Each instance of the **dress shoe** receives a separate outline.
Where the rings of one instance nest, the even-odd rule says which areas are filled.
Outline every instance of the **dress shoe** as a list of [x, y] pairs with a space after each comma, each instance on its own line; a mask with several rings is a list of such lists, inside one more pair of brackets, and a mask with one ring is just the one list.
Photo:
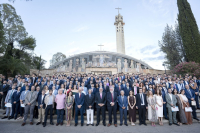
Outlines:
[[61, 125], [62, 127], [63, 123], [62, 121], [60, 125]]
[[15, 117], [10, 116], [9, 119], [13, 119]]
[[198, 121], [200, 120], [197, 118], [193, 118]]
[[110, 122], [107, 126], [108, 127], [112, 126], [111, 125]]
[[37, 125], [41, 124], [41, 122], [39, 122], [35, 125]]
[[24, 123], [23, 122], [21, 126], [24, 126], [26, 124]]
[[128, 126], [128, 124], [124, 124], [127, 126]]
[[180, 125], [176, 123], [172, 123], [175, 125], [180, 126]]
[[2, 118], [0, 119], [5, 119], [9, 117], [5, 116]]
[[42, 122], [42, 125], [44, 125], [44, 122]]
[[52, 122], [49, 123], [52, 125], [54, 125], [54, 123]]
[[55, 125], [58, 126], [60, 124], [58, 123]]
[[94, 126], [94, 124], [90, 124], [93, 126]]
[[7, 113], [5, 112], [4, 112], [3, 115]]
[[85, 125], [88, 126], [89, 126], [89, 124]]
[[170, 127], [172, 124], [173, 123], [169, 123]]
[[14, 118], [15, 121], [17, 118]]
[[166, 117], [165, 119], [168, 120], [170, 119]]
[[139, 125], [142, 125], [140, 122]]
[[122, 126], [122, 124], [119, 125]]
[[144, 123], [145, 126], [148, 126], [146, 125], [148, 124]]
[[85, 124], [81, 123], [81, 127], [82, 126]]
[[115, 127], [117, 127], [117, 124], [114, 124]]
[[75, 124], [76, 127], [78, 124]]
[[43, 127], [47, 126], [45, 125], [47, 124], [43, 124]]
[[99, 124], [96, 124], [97, 127]]
[[102, 124], [105, 126], [106, 126], [106, 124]]
[[33, 125], [33, 122], [30, 122], [30, 125]]

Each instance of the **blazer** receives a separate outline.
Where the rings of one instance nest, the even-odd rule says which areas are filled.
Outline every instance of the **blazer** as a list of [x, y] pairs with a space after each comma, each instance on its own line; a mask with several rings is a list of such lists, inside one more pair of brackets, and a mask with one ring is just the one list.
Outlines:
[[101, 93], [97, 92], [95, 98], [96, 104], [96, 108], [100, 108], [101, 107], [97, 104], [101, 103], [104, 104], [104, 108], [106, 104], [106, 93], [102, 92], [102, 97], [101, 99], [100, 94]]
[[[26, 106], [29, 102], [31, 105], [31, 106], [35, 106], [36, 104], [36, 102], [38, 94], [36, 91], [31, 92], [33, 91], [28, 91], [30, 92], [27, 92], [25, 99], [24, 105], [25, 104]], [[31, 96], [32, 93], [32, 98]]]
[[19, 103], [20, 102], [20, 98], [21, 92], [17, 93], [17, 91], [15, 91], [12, 96], [11, 98], [11, 102], [13, 105], [13, 102]]
[[82, 108], [84, 106], [85, 98], [85, 94], [83, 93], [81, 93], [81, 97], [79, 97], [79, 93], [76, 93], [75, 96], [75, 106], [76, 104], [75, 108], [78, 108], [78, 105], [82, 105]]
[[20, 96], [20, 100], [22, 100], [24, 104], [25, 100], [25, 98], [28, 91], [29, 93], [29, 91], [28, 89], [25, 95], [25, 91], [22, 91]]
[[126, 87], [124, 89], [124, 94], [125, 96], [129, 96], [129, 93], [132, 89], [130, 86], [128, 91], [128, 88], [127, 90], [128, 87]]
[[[139, 109], [141, 106], [141, 102], [142, 104], [141, 100], [140, 95], [141, 94], [137, 93], [136, 98], [136, 105]], [[144, 100], [144, 105], [147, 107], [148, 106], [147, 101], [146, 94], [142, 93]]]
[[120, 108], [118, 109], [122, 109], [122, 107], [126, 107], [125, 108], [127, 111], [128, 101], [126, 96], [125, 95], [122, 103], [122, 96], [119, 96], [118, 99], [118, 104]]
[[10, 86], [6, 84], [4, 87], [2, 83], [2, 86], [0, 92], [4, 92], [2, 93], [7, 94], [8, 91], [10, 87], [8, 87]]
[[166, 94], [166, 97], [165, 95], [167, 104], [166, 106], [169, 108], [173, 106], [170, 105], [173, 104], [175, 107], [177, 102], [177, 101], [176, 97], [172, 94], [172, 101], [169, 95], [169, 94], [170, 93]]
[[[110, 104], [112, 101], [112, 97], [111, 92], [108, 92], [106, 98], [107, 96], [107, 106], [110, 107], [112, 105]], [[114, 97], [113, 101], [114, 99], [114, 105], [115, 103], [114, 107], [117, 103], [117, 94], [118, 93], [114, 92]]]
[[190, 94], [188, 90], [186, 88], [185, 90], [185, 94], [188, 99], [188, 102], [191, 103], [191, 98], [194, 98], [195, 100], [195, 93], [193, 89], [188, 89], [191, 91], [192, 97]]
[[42, 95], [41, 93], [38, 97], [37, 101], [38, 103], [38, 109], [40, 109], [40, 105], [42, 104], [43, 105], [43, 109], [45, 109], [45, 105], [44, 101], [46, 96], [46, 93], [44, 96], [42, 101]]
[[[5, 102], [8, 103], [10, 99], [11, 100], [13, 94], [16, 90], [9, 90], [6, 96], [6, 98], [5, 98]], [[11, 102], [11, 101], [10, 101]]]
[[[46, 95], [45, 98], [44, 103], [46, 107], [45, 106], [45, 110], [49, 102], [49, 95]], [[54, 103], [55, 99], [55, 96], [53, 95], [52, 94], [53, 98], [53, 103]], [[54, 108], [54, 104], [52, 106], [52, 108]]]
[[120, 91], [123, 90], [123, 87], [120, 86], [120, 90], [119, 91], [119, 86], [115, 86], [114, 88], [114, 92], [118, 93], [117, 94], [118, 97], [120, 95]]
[[94, 109], [94, 104], [95, 98], [93, 94], [91, 94], [91, 98], [89, 98], [89, 94], [88, 93], [85, 97], [85, 105], [86, 109], [89, 109], [89, 106], [92, 106], [91, 109]]

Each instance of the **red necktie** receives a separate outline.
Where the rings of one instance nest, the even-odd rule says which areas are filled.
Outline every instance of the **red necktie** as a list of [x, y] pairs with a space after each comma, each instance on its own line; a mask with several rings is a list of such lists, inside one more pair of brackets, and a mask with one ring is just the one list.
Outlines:
[[120, 86], [119, 89], [120, 91]]
[[113, 94], [111, 93], [112, 98], [112, 102], [114, 102], [113, 98]]
[[81, 93], [80, 92], [80, 96], [79, 99], [81, 97]]

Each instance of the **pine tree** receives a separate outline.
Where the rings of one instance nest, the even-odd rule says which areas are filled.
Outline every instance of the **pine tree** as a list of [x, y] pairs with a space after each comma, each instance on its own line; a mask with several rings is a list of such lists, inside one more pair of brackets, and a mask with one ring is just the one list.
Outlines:
[[191, 9], [190, 4], [186, 1], [188, 0], [177, 0], [178, 9], [179, 11], [178, 18], [180, 34], [181, 35], [184, 48], [187, 62], [190, 61], [200, 62], [200, 36], [197, 24]]

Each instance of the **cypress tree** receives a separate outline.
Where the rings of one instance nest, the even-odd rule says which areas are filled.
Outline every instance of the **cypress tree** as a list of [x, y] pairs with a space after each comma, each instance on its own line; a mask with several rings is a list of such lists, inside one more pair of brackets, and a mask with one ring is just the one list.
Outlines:
[[187, 0], [177, 0], [178, 9], [179, 11], [178, 18], [180, 34], [182, 38], [184, 48], [186, 56], [186, 61], [194, 61], [199, 63], [200, 61], [200, 36], [197, 24], [194, 16], [191, 9], [190, 5]]

